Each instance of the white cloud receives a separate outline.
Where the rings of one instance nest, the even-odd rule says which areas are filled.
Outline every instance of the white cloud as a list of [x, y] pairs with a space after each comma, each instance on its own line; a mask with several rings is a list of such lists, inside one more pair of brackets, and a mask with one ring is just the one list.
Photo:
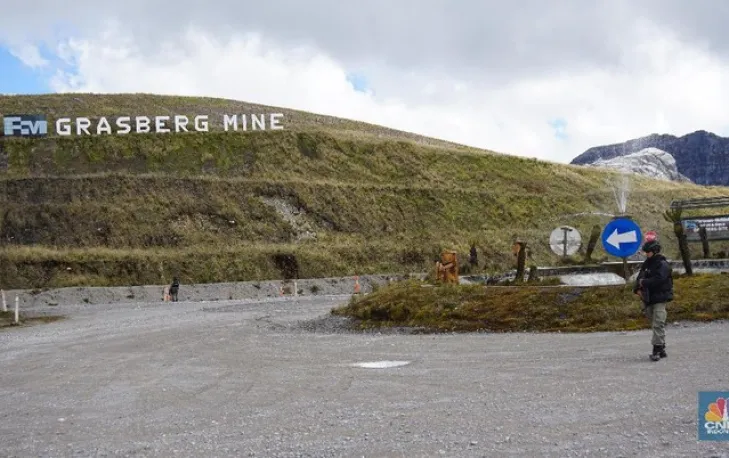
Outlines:
[[50, 63], [47, 59], [43, 58], [38, 47], [27, 43], [22, 45], [9, 48], [10, 53], [18, 59], [25, 65], [34, 69], [47, 67]]
[[[567, 163], [590, 146], [619, 142], [653, 133], [683, 134], [700, 129], [726, 134], [725, 108], [729, 95], [729, 66], [702, 48], [681, 42], [667, 31], [645, 22], [636, 42], [625, 48], [620, 66], [592, 67], [514, 79], [499, 86], [486, 86], [452, 73], [447, 79], [413, 71], [406, 74], [381, 66], [368, 68], [367, 80], [374, 85], [373, 92], [363, 93], [355, 90], [346, 78], [350, 70], [320, 50], [312, 48], [285, 49], [274, 46], [265, 36], [254, 34], [229, 35], [226, 41], [202, 28], [190, 28], [179, 36], [169, 35], [153, 49], [138, 44], [117, 25], [96, 36], [79, 37], [59, 43], [58, 54], [75, 65], [74, 73], [57, 72], [51, 86], [59, 92], [143, 92], [224, 97], [362, 120], [502, 152]], [[552, 126], [555, 118], [567, 121], [561, 140]]]

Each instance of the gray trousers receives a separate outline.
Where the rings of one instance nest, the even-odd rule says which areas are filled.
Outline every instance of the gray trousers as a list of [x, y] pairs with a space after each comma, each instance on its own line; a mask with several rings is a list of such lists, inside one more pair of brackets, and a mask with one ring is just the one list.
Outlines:
[[652, 337], [651, 341], [652, 345], [661, 346], [665, 346], [665, 326], [667, 317], [666, 304], [664, 303], [657, 303], [645, 307], [644, 312], [646, 317], [651, 320], [652, 332]]

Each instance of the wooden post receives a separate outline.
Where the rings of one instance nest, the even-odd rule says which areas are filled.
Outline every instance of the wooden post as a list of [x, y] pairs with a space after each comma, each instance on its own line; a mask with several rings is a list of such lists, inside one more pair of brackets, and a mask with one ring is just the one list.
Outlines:
[[674, 224], [675, 232], [678, 238], [679, 244], [679, 249], [685, 270], [686, 274], [690, 276], [693, 275], [693, 269], [691, 263], [691, 257], [686, 234], [682, 224], [680, 223]]
[[526, 242], [521, 241], [517, 241], [515, 245], [516, 245], [517, 249], [517, 269], [515, 281], [519, 282], [523, 282], [525, 273], [526, 251]]
[[704, 259], [709, 259], [710, 257], [710, 250], [709, 246], [707, 230], [705, 226], [701, 226], [699, 230], [699, 234], [701, 239], [703, 254]]
[[601, 233], [601, 229], [599, 225], [594, 225], [591, 232], [589, 239], [585, 256], [585, 262], [591, 262], [592, 258], [591, 257], [599, 239]]

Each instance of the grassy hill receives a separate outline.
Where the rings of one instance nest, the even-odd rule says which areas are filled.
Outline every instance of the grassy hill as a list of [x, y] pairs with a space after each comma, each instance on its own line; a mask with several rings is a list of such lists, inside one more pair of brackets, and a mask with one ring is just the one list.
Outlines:
[[[301, 112], [226, 100], [145, 95], [66, 95], [0, 96], [0, 114], [47, 114], [50, 126], [58, 116], [211, 115], [210, 132], [23, 138], [0, 137], [0, 288], [20, 288], [167, 283], [175, 274], [185, 283], [276, 279], [291, 274], [294, 263], [300, 278], [430, 269], [441, 248], [457, 249], [465, 257], [471, 242], [479, 247], [480, 269], [495, 270], [513, 267], [512, 242], [516, 237], [526, 240], [531, 248], [529, 263], [544, 264], [558, 261], [548, 248], [549, 232], [562, 223], [579, 228], [585, 242], [593, 224], [605, 225], [610, 217], [582, 213], [615, 211], [614, 197], [608, 183], [615, 173], [493, 153], [368, 124]], [[673, 199], [729, 194], [729, 189], [670, 183], [635, 176], [627, 209], [645, 230], [657, 229], [672, 256], [676, 254], [671, 230], [660, 214]], [[223, 114], [284, 112], [283, 130], [225, 132], [220, 123]], [[599, 244], [593, 258], [606, 257]], [[712, 244], [714, 253], [726, 247]]]

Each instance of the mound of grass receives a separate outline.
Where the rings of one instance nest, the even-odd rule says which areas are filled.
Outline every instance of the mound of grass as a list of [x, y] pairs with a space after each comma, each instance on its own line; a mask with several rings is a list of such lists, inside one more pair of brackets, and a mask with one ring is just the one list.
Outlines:
[[[535, 332], [585, 332], [631, 330], [647, 328], [651, 325], [643, 315], [641, 304], [629, 286], [573, 287], [546, 287], [542, 286], [488, 287], [469, 285], [434, 286], [415, 281], [407, 281], [380, 288], [368, 295], [353, 298], [348, 305], [331, 310], [333, 315], [354, 318], [360, 328], [395, 327], [415, 327], [435, 332], [479, 331], [502, 332], [528, 331]], [[729, 275], [702, 275], [675, 278], [675, 299], [668, 307], [668, 321], [707, 321], [729, 318]]]

